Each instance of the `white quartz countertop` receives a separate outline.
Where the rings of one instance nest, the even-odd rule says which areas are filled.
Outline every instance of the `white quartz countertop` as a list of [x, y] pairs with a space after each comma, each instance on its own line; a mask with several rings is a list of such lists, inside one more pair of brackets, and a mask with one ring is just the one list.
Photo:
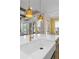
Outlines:
[[[51, 51], [49, 50], [53, 50], [51, 52], [53, 53], [54, 52], [56, 47], [55, 48], [55, 44], [57, 43], [46, 40], [36, 40], [34, 41], [29, 44], [30, 43], [21, 45], [21, 52], [20, 50], [21, 55], [21, 59], [45, 59], [43, 58], [47, 59], [44, 57], [47, 57], [46, 55], [48, 54], [53, 55], [49, 53]], [[43, 47], [43, 50], [40, 50], [40, 47]], [[49, 57], [50, 59], [50, 56], [47, 56]]]
[[[50, 58], [52, 54], [52, 52], [53, 54], [56, 48], [55, 44], [56, 46], [56, 41], [55, 43], [56, 39], [57, 41], [58, 35], [52, 35], [38, 34], [37, 35], [35, 34], [31, 36], [34, 38], [32, 38], [32, 42], [29, 42], [29, 35], [21, 36], [20, 39], [20, 51], [21, 59], [50, 59]], [[40, 47], [43, 47], [43, 50], [40, 50]]]
[[[53, 35], [47, 34], [49, 35], [43, 34], [33, 34], [32, 37], [32, 41], [37, 40], [41, 40], [39, 39], [45, 40], [56, 41], [59, 36], [57, 35]], [[23, 35], [25, 36], [20, 36], [20, 44], [29, 43], [29, 35]]]

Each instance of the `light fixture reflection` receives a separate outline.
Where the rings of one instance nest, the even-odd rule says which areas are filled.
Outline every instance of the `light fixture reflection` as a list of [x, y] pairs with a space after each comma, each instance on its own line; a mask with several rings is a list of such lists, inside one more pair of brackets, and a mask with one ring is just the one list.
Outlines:
[[31, 7], [27, 9], [26, 12], [25, 16], [28, 18], [32, 18], [33, 16], [32, 12], [32, 8]]

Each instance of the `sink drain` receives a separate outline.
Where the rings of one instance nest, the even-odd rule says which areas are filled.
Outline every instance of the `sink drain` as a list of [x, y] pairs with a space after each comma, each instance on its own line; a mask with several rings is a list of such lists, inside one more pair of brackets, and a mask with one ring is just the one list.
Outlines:
[[42, 48], [44, 47], [40, 47], [40, 50], [44, 49]]

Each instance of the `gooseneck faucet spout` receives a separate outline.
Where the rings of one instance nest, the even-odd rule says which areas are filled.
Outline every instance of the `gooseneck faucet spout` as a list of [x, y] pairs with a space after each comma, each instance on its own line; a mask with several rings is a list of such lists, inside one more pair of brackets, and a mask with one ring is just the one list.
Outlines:
[[31, 38], [31, 22], [29, 25], [29, 41], [31, 42], [32, 41]]

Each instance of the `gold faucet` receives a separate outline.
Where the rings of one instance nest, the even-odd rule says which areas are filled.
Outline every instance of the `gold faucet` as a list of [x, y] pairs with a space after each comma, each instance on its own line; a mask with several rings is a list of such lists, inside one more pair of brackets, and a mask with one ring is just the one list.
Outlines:
[[55, 26], [55, 19], [53, 18], [51, 18], [50, 23], [50, 32], [51, 34], [55, 34], [56, 33]]
[[[31, 30], [32, 28], [32, 24], [33, 24], [34, 27], [34, 23], [33, 23], [29, 23], [29, 42], [31, 42], [33, 37], [32, 38], [32, 34], [31, 36], [32, 32]], [[33, 30], [34, 32], [34, 28], [33, 26]]]
[[31, 26], [32, 24], [30, 22], [29, 27], [29, 41], [31, 42], [32, 41], [31, 38]]

